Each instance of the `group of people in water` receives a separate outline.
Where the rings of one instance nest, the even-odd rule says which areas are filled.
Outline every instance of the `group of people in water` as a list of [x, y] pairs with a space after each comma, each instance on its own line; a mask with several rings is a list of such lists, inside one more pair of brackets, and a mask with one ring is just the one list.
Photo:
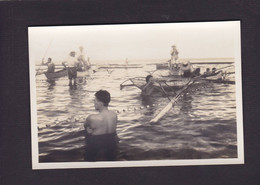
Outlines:
[[[111, 161], [116, 160], [116, 155], [118, 139], [116, 131], [117, 125], [117, 116], [116, 112], [109, 110], [108, 107], [111, 97], [109, 92], [105, 90], [100, 90], [95, 93], [94, 106], [98, 113], [89, 115], [84, 123], [86, 144], [84, 157], [85, 161], [97, 161], [102, 160]], [[76, 85], [77, 71], [83, 71], [88, 70], [91, 66], [88, 59], [87, 61], [83, 54], [83, 47], [80, 47], [80, 53], [78, 56], [75, 51], [71, 51], [68, 58], [62, 64], [68, 71], [69, 85]], [[55, 65], [52, 61], [52, 58], [48, 58], [47, 62], [42, 61], [42, 65], [47, 65], [48, 68], [46, 72], [49, 73], [55, 73]]]
[[[89, 57], [88, 60], [86, 60], [83, 54], [83, 48], [81, 45], [79, 48], [80, 51], [78, 55], [77, 54], [75, 51], [71, 51], [69, 54], [69, 56], [66, 60], [62, 62], [62, 64], [64, 67], [64, 68], [68, 70], [69, 86], [74, 85], [76, 85], [77, 72], [80, 71], [84, 71], [88, 70], [91, 66], [90, 62], [89, 61]], [[44, 58], [42, 61], [42, 65], [47, 65], [47, 73], [54, 73], [55, 71], [55, 65], [52, 61], [52, 58], [48, 58], [47, 62], [44, 62]]]
[[[100, 90], [95, 93], [94, 106], [98, 113], [89, 115], [84, 123], [86, 143], [85, 160], [88, 161], [97, 161], [102, 160], [111, 161], [116, 160], [116, 155], [118, 139], [116, 131], [118, 118], [116, 112], [109, 110], [108, 107], [111, 100], [111, 97], [109, 92], [105, 90]], [[177, 76], [181, 76], [186, 78], [190, 78], [196, 76], [200, 76], [200, 68], [194, 69], [193, 70], [192, 65], [189, 60], [179, 61], [178, 58], [178, 52], [176, 46], [172, 46], [171, 56], [171, 60], [169, 60], [169, 69], [170, 75]], [[71, 51], [68, 59], [63, 63], [64, 67], [68, 70], [69, 85], [72, 85], [72, 81], [74, 80], [74, 85], [77, 77], [77, 71], [84, 70], [88, 70], [90, 67], [90, 63], [84, 58], [83, 51], [83, 47], [80, 47], [80, 55], [76, 55], [76, 51]], [[163, 88], [153, 85], [158, 81], [151, 75], [146, 76], [146, 84], [142, 88], [142, 95], [151, 95], [153, 92], [158, 91], [164, 94], [166, 94]], [[50, 57], [47, 62], [42, 64], [46, 64], [48, 68], [47, 72], [55, 72], [55, 66]], [[216, 68], [211, 71], [208, 69], [203, 75], [209, 75], [216, 72]]]

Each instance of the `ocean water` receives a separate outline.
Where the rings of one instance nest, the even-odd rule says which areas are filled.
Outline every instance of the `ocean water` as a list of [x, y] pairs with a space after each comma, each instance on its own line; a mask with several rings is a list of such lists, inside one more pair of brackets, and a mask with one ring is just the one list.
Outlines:
[[[235, 94], [235, 84], [224, 84], [208, 83], [194, 84], [188, 88], [172, 109], [157, 123], [151, 124], [148, 122], [167, 105], [169, 101], [166, 97], [159, 96], [153, 97], [142, 97], [139, 89], [132, 86], [126, 87], [120, 90], [120, 84], [124, 81], [132, 77], [145, 77], [150, 72], [155, 70], [155, 65], [144, 65], [139, 68], [117, 68], [101, 69], [87, 77], [75, 88], [69, 88], [67, 77], [60, 78], [54, 81], [48, 82], [44, 74], [36, 76], [37, 118], [39, 149], [39, 162], [70, 162], [83, 161], [85, 141], [84, 135], [83, 124], [87, 116], [96, 112], [94, 109], [94, 93], [101, 89], [108, 90], [111, 94], [112, 99], [108, 109], [118, 111], [118, 121], [117, 132], [120, 139], [118, 146], [117, 161], [180, 159], [203, 159], [226, 158], [237, 158], [237, 152], [236, 103]], [[207, 67], [216, 67], [217, 69], [229, 65], [229, 64], [214, 65], [210, 64], [194, 66], [201, 67], [201, 72], [205, 71]], [[154, 75], [160, 75], [164, 71], [154, 72]], [[235, 71], [233, 67], [228, 70]]]

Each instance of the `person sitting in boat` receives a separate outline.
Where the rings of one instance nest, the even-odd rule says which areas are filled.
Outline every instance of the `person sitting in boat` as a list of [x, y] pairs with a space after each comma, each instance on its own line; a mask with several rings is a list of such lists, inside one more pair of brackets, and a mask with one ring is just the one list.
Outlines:
[[200, 68], [196, 68], [192, 73], [192, 77], [200, 76]]
[[190, 62], [191, 61], [185, 60], [184, 61], [180, 63], [180, 67], [181, 75], [184, 77], [191, 77], [192, 71], [192, 66]]
[[72, 80], [74, 81], [74, 85], [76, 85], [77, 71], [78, 61], [75, 56], [76, 56], [76, 52], [75, 51], [71, 51], [70, 54], [69, 59], [68, 57], [67, 61], [62, 63], [68, 70], [68, 77], [70, 82], [69, 83], [70, 87], [72, 84]]
[[174, 63], [170, 65], [170, 75], [175, 76], [179, 75], [180, 70], [179, 63]]
[[223, 74], [222, 70], [216, 70], [216, 69], [214, 66], [210, 72], [210, 69], [208, 68], [207, 67], [206, 72], [204, 72], [203, 77], [210, 77], [208, 78], [214, 77], [216, 79], [221, 80], [223, 77], [223, 75], [222, 72]]
[[214, 66], [210, 72], [210, 70], [208, 67], [207, 70], [204, 74], [211, 76], [214, 75], [221, 73], [223, 71], [219, 70], [217, 71], [215, 67]]
[[216, 76], [218, 80], [220, 80], [224, 79], [224, 75], [222, 70], [218, 70], [218, 72], [215, 67], [213, 68], [212, 69], [212, 76]]
[[206, 76], [211, 74], [210, 69], [211, 68], [207, 68], [203, 75]]
[[52, 58], [48, 58], [47, 62], [45, 64], [44, 59], [42, 61], [42, 65], [47, 65], [48, 69], [47, 68], [47, 73], [51, 73], [55, 72], [55, 65], [52, 61]]
[[212, 68], [212, 74], [220, 73], [221, 71], [216, 72], [216, 68], [214, 68], [216, 67]]

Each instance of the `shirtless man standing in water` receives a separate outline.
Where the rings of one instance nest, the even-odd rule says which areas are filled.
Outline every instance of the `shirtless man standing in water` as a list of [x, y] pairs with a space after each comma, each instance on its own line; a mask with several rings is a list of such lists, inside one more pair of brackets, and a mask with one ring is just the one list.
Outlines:
[[141, 87], [142, 91], [142, 95], [147, 96], [151, 96], [159, 93], [160, 94], [166, 94], [166, 92], [164, 92], [162, 88], [155, 86], [155, 84], [156, 80], [154, 79], [152, 75], [148, 75], [147, 77], [146, 75], [146, 83], [145, 85]]
[[118, 140], [116, 132], [117, 122], [117, 114], [113, 111], [108, 110], [108, 105], [110, 101], [110, 93], [104, 90], [101, 90], [97, 92], [96, 91], [94, 103], [95, 109], [100, 112], [97, 114], [92, 114], [88, 116], [86, 120], [84, 125], [86, 132], [86, 150], [85, 161], [94, 161], [101, 160], [112, 161], [116, 159], [116, 154], [117, 144]]

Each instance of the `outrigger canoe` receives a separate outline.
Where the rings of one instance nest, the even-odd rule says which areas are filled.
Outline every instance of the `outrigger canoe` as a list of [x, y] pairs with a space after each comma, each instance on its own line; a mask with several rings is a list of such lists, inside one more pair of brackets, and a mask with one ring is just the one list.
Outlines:
[[[68, 71], [67, 69], [63, 69], [55, 72], [46, 72], [44, 73], [47, 79], [54, 79], [64, 77], [68, 75]], [[77, 74], [78, 77], [82, 77], [86, 76], [90, 74], [90, 70], [85, 70], [87, 71], [78, 71]]]
[[[177, 90], [182, 88], [193, 78], [185, 78], [181, 76], [164, 76], [156, 79], [157, 83], [155, 81], [154, 85], [160, 87], [160, 86], [164, 88], [166, 90]], [[215, 74], [217, 75], [202, 76], [198, 77], [194, 77], [196, 80], [195, 84], [196, 83], [204, 83], [211, 82], [216, 83], [231, 84], [235, 84], [235, 81], [224, 79], [221, 78], [219, 74]], [[123, 87], [130, 86], [134, 86], [140, 89], [142, 89], [142, 88], [146, 83], [145, 77], [137, 77], [133, 78], [130, 78], [122, 83], [121, 82], [120, 88], [122, 89]]]
[[[230, 81], [218, 78], [216, 79], [214, 79], [215, 76], [213, 75], [208, 76], [209, 79], [207, 79], [207, 76], [201, 77], [203, 76], [199, 76], [192, 78], [194, 79], [190, 78], [190, 79], [178, 92], [178, 94], [172, 99], [170, 99], [170, 102], [154, 117], [151, 121], [150, 119], [150, 123], [155, 123], [159, 121], [175, 104], [181, 96], [186, 90], [190, 85], [197, 82], [200, 83], [201, 80], [214, 82], [215, 83], [229, 83], [234, 84], [235, 82]], [[232, 72], [231, 74], [233, 74]], [[216, 76], [217, 78], [217, 75]]]

